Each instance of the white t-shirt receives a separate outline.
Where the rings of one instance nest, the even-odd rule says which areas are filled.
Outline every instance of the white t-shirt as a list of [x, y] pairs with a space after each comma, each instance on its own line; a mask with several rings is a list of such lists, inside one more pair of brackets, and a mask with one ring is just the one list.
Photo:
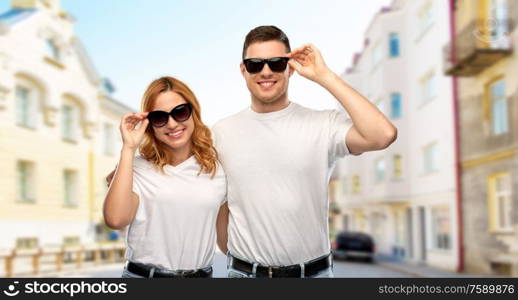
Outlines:
[[274, 266], [297, 264], [330, 253], [330, 244], [328, 234], [328, 184], [336, 159], [349, 154], [344, 140], [353, 122], [343, 113], [336, 110], [317, 111], [303, 107], [295, 103], [290, 103], [288, 107], [280, 111], [259, 114], [248, 108], [215, 124], [213, 130], [219, 158], [227, 176], [227, 198], [230, 211], [228, 248], [231, 254], [251, 262]]
[[156, 170], [153, 165], [141, 156], [137, 156], [134, 160], [133, 173], [133, 190], [139, 197], [139, 205], [133, 222], [128, 226], [126, 259], [135, 262], [153, 265], [162, 268], [173, 270], [187, 270], [203, 268], [212, 265], [216, 242], [216, 220], [219, 209], [226, 199], [226, 184], [225, 175], [219, 164], [215, 177], [210, 180], [210, 174], [202, 173], [197, 177], [200, 167], [196, 159], [192, 156], [182, 163], [176, 166], [168, 165], [164, 167], [165, 175]]

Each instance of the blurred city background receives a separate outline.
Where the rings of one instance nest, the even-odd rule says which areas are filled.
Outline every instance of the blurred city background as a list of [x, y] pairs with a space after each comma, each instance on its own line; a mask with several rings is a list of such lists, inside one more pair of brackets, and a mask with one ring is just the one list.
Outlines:
[[[238, 68], [244, 35], [257, 25], [276, 24], [288, 34], [293, 48], [310, 41], [321, 49], [328, 66], [372, 102], [398, 127], [398, 140], [387, 150], [343, 158], [337, 165], [329, 186], [329, 223], [335, 258], [335, 277], [412, 277], [493, 276], [518, 277], [518, 59], [514, 50], [518, 43], [518, 0], [369, 0], [359, 4], [355, 1], [146, 1], [0, 0], [0, 276], [66, 276], [119, 277], [122, 271], [125, 233], [109, 229], [103, 222], [102, 205], [107, 188], [104, 177], [115, 167], [121, 146], [119, 123], [123, 113], [138, 111], [141, 94], [152, 79], [162, 75], [177, 76], [193, 88], [201, 102], [203, 118], [208, 125], [249, 105], [249, 95]], [[343, 109], [321, 87], [294, 75], [290, 85], [290, 99], [309, 107]], [[214, 268], [216, 277], [225, 277], [225, 256], [217, 252]]]

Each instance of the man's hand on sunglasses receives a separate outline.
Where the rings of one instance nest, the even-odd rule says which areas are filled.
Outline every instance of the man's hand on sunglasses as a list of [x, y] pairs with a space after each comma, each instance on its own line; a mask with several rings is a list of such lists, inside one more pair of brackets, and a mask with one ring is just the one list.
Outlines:
[[288, 63], [296, 72], [302, 76], [315, 82], [321, 84], [325, 77], [332, 74], [331, 70], [327, 67], [319, 50], [312, 44], [306, 44], [289, 53], [288, 56], [290, 59]]

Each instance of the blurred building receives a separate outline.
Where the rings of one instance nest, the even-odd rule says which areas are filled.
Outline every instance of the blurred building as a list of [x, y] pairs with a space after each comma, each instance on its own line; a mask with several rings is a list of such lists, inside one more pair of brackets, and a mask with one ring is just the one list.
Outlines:
[[515, 28], [518, 20], [518, 0], [449, 0], [452, 20], [452, 41], [444, 49], [444, 63], [445, 73], [454, 77], [457, 93], [461, 139], [462, 185], [465, 255], [466, 271], [494, 274], [518, 276], [518, 185], [518, 59], [516, 55], [518, 44], [518, 32]]
[[343, 74], [343, 79], [372, 101], [393, 123], [398, 129], [398, 138], [388, 149], [349, 157], [341, 161], [337, 168], [337, 177], [341, 187], [335, 190], [334, 198], [340, 208], [342, 222], [333, 221], [342, 229], [369, 233], [375, 238], [377, 254], [393, 256], [413, 262], [449, 270], [457, 270], [459, 263], [459, 223], [457, 206], [458, 198], [455, 180], [455, 138], [452, 99], [452, 79], [442, 74], [443, 47], [449, 40], [448, 1], [426, 0], [394, 0], [390, 7], [383, 8], [373, 19], [366, 31], [364, 49], [354, 57], [352, 66]]
[[108, 238], [102, 217], [102, 204], [106, 190], [104, 178], [115, 166], [121, 143], [118, 128], [121, 115], [132, 110], [110, 97], [114, 87], [106, 80], [100, 78], [74, 30], [74, 19], [60, 8], [60, 0], [12, 0], [10, 10], [0, 14], [0, 171], [0, 226], [2, 230], [0, 248], [29, 247], [80, 243], [84, 244]]

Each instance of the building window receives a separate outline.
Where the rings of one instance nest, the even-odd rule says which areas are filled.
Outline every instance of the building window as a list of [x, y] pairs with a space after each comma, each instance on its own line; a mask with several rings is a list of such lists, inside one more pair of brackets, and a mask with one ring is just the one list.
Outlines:
[[34, 195], [33, 191], [35, 187], [34, 172], [35, 174], [34, 165], [32, 162], [22, 161], [18, 161], [17, 166], [17, 201], [22, 202], [30, 203], [34, 203], [35, 201]]
[[400, 54], [399, 37], [398, 33], [391, 33], [389, 36], [389, 41], [390, 57], [398, 57]]
[[32, 128], [36, 128], [36, 102], [30, 89], [26, 87], [18, 86], [16, 88], [16, 123], [19, 125]]
[[[406, 234], [405, 236], [406, 231], [404, 217], [404, 212], [399, 210], [398, 210], [394, 212], [395, 229], [396, 243], [396, 244], [402, 248], [404, 248], [406, 240]], [[402, 250], [399, 251], [403, 252]]]
[[433, 247], [436, 249], [448, 250], [451, 249], [451, 234], [450, 210], [446, 207], [442, 207], [440, 208], [432, 208], [432, 219], [433, 241]]
[[59, 47], [56, 44], [53, 39], [49, 39], [46, 41], [47, 49], [47, 55], [53, 59], [59, 62], [61, 61], [61, 55]]
[[418, 14], [419, 32], [418, 36], [422, 36], [428, 29], [433, 23], [433, 1], [429, 0], [421, 7]]
[[489, 85], [489, 94], [492, 111], [492, 116], [491, 120], [492, 128], [492, 134], [496, 136], [509, 132], [508, 117], [508, 105], [507, 100], [505, 96], [505, 85], [504, 80], [499, 80]]
[[114, 145], [115, 142], [114, 137], [114, 128], [113, 124], [105, 123], [103, 127], [103, 132], [104, 144], [103, 142], [104, 148], [104, 153], [109, 155], [113, 155], [115, 146]]
[[348, 179], [347, 177], [343, 177], [342, 181], [341, 179], [342, 195], [347, 195], [348, 191]]
[[385, 225], [384, 218], [385, 220], [384, 214], [383, 214], [379, 212], [375, 212], [371, 214], [370, 222], [370, 226], [371, 232], [375, 240], [379, 240], [382, 238], [384, 230]]
[[76, 207], [77, 205], [77, 196], [78, 198], [77, 189], [77, 172], [72, 170], [65, 170], [63, 174], [64, 182], [64, 205], [67, 207]]
[[393, 156], [394, 175], [393, 173], [394, 178], [401, 178], [402, 176], [402, 160], [401, 155], [397, 154]]
[[[489, 40], [491, 44], [490, 47], [499, 48], [506, 48], [510, 47], [509, 32], [513, 30], [514, 24], [514, 16], [512, 17], [508, 16], [511, 14], [516, 13], [515, 0], [491, 0], [488, 7], [489, 15], [489, 19], [485, 21], [493, 27], [486, 31], [489, 36], [484, 37]], [[513, 2], [513, 4], [509, 3]]]
[[381, 159], [376, 160], [375, 165], [375, 182], [378, 183], [383, 181], [385, 177], [385, 171], [386, 167], [385, 165], [385, 161], [383, 158], [379, 158]]
[[17, 238], [16, 241], [16, 248], [19, 249], [32, 249], [37, 248], [39, 243], [38, 238], [34, 237], [24, 237], [20, 238]]
[[74, 107], [70, 105], [63, 105], [62, 108], [62, 137], [66, 140], [72, 141], [76, 141], [77, 137], [76, 122], [76, 111]]
[[361, 192], [361, 188], [360, 177], [358, 175], [354, 175], [352, 178], [352, 192], [353, 194], [357, 194]]
[[423, 168], [424, 174], [430, 173], [438, 170], [437, 149], [437, 143], [433, 143], [423, 148]]
[[381, 43], [377, 43], [373, 49], [372, 56], [372, 67], [373, 69], [377, 67], [380, 62], [381, 64], [381, 62], [383, 58], [383, 52], [382, 45]]
[[436, 78], [435, 73], [432, 71], [422, 77], [420, 81], [421, 93], [421, 103], [424, 104], [430, 101], [435, 97], [437, 93], [436, 84]]
[[501, 173], [489, 177], [489, 223], [492, 231], [498, 230], [503, 231], [508, 231], [512, 230], [512, 198], [511, 177], [510, 173]]
[[402, 113], [401, 110], [402, 110], [401, 105], [401, 94], [399, 93], [392, 93], [391, 96], [391, 118], [396, 119], [400, 118]]

